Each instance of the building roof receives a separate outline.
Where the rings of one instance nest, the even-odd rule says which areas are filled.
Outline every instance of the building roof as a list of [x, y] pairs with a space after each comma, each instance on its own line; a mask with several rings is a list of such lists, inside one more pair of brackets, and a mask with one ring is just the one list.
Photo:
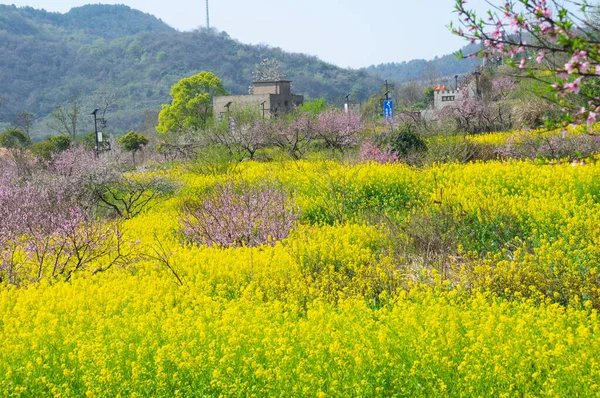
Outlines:
[[270, 83], [290, 83], [293, 81], [291, 80], [274, 80], [272, 81], [254, 81], [253, 84]]

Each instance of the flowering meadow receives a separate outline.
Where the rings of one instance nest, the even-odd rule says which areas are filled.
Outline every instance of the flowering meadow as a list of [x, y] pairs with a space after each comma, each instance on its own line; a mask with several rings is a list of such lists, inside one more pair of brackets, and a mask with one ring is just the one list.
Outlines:
[[[182, 165], [142, 172], [145, 177], [171, 181], [176, 190], [122, 222], [110, 239], [119, 248], [119, 262], [114, 250], [101, 251], [76, 267], [68, 275], [41, 270], [54, 262], [39, 264], [26, 243], [13, 253], [12, 263], [20, 266], [0, 289], [0, 390], [4, 396], [365, 396], [597, 396], [600, 392], [600, 319], [600, 164], [595, 159], [582, 166], [541, 164], [527, 160], [519, 161], [438, 164], [419, 169], [400, 164], [346, 164], [330, 161], [245, 162], [218, 172], [200, 173]], [[47, 255], [58, 263], [70, 264], [62, 256], [80, 254], [57, 236], [63, 251]], [[210, 235], [231, 228], [231, 234]], [[218, 220], [228, 220], [219, 231]], [[102, 228], [115, 228], [112, 224], [101, 223]], [[255, 222], [237, 221], [238, 216]]]

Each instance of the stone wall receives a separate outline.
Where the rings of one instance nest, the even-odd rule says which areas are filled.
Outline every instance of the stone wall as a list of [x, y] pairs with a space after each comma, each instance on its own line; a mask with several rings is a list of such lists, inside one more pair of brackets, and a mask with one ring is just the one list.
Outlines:
[[232, 111], [247, 107], [256, 107], [261, 113], [263, 108], [261, 103], [265, 102], [265, 114], [268, 118], [271, 112], [271, 94], [263, 94], [261, 95], [247, 95], [214, 97], [214, 101], [213, 103], [215, 115], [223, 114], [228, 111], [226, 105], [231, 102], [229, 110]]

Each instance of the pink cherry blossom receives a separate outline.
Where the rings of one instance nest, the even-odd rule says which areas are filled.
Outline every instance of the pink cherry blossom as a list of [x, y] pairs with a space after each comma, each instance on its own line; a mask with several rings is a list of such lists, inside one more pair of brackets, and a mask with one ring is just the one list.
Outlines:
[[546, 52], [542, 50], [543, 51], [540, 51], [537, 58], [536, 59], [537, 63], [542, 63], [544, 58], [546, 54]]
[[578, 94], [580, 91], [580, 87], [582, 79], [582, 77], [579, 77], [574, 81], [570, 83], [565, 83], [564, 87], [566, 91], [574, 94]]
[[587, 73], [589, 69], [590, 65], [590, 63], [586, 61], [586, 62], [581, 63], [578, 68], [580, 73]]
[[527, 58], [522, 58], [519, 66], [520, 69], [525, 69], [527, 60], [525, 59]]

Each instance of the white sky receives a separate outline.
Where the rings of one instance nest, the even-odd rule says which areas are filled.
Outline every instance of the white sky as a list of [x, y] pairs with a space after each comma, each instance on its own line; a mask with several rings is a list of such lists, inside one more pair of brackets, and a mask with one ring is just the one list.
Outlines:
[[[419, 58], [429, 59], [454, 52], [464, 45], [465, 41], [449, 33], [446, 25], [458, 18], [453, 12], [455, 0], [380, 0], [376, 1], [356, 0], [210, 0], [211, 25], [244, 43], [263, 43], [292, 52], [300, 52], [317, 56], [326, 61], [345, 67], [357, 68], [387, 62], [399, 62]], [[99, 1], [108, 4], [125, 4], [131, 7], [154, 15], [178, 30], [189, 30], [205, 25], [205, 0], [188, 1], [184, 0], [122, 0], [118, 1]], [[0, 3], [43, 8], [49, 11], [67, 12], [71, 8], [99, 0], [13, 0]], [[470, 5], [480, 10], [489, 9], [484, 0], [469, 0]]]

